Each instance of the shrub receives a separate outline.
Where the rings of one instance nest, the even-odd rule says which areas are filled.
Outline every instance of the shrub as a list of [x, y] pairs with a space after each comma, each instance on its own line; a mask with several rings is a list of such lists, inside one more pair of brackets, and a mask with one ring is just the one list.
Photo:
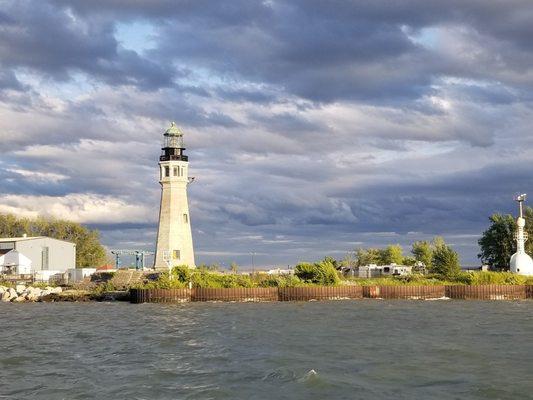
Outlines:
[[509, 272], [501, 272], [481, 271], [470, 274], [472, 276], [471, 283], [475, 285], [490, 284], [499, 284], [503, 285], [516, 284], [516, 285], [525, 284], [526, 280], [525, 276], [520, 275]]
[[258, 282], [259, 287], [295, 287], [304, 285], [304, 282], [296, 276], [292, 275], [277, 275], [273, 276], [269, 275], [270, 276], [265, 277]]
[[295, 275], [301, 280], [307, 283], [319, 284], [322, 285], [339, 285], [340, 279], [334, 265], [328, 259], [314, 264], [306, 263], [299, 263], [295, 269]]
[[94, 293], [96, 294], [100, 294], [100, 295], [107, 292], [111, 292], [116, 290], [116, 288], [111, 281], [106, 281], [96, 286], [95, 290], [94, 288]]
[[255, 285], [251, 278], [245, 275], [228, 274], [224, 274], [209, 272], [205, 270], [200, 271], [195, 271], [192, 275], [191, 280], [194, 287], [207, 288], [225, 288], [248, 287], [254, 287]]
[[172, 272], [173, 278], [175, 278], [181, 282], [186, 283], [187, 283], [192, 280], [191, 279], [192, 273], [190, 268], [186, 265], [180, 265], [182, 266], [177, 266], [173, 267]]
[[453, 278], [453, 283], [458, 283], [467, 285], [471, 285], [474, 284], [473, 281], [473, 275], [475, 275], [469, 272], [461, 271], [460, 270]]

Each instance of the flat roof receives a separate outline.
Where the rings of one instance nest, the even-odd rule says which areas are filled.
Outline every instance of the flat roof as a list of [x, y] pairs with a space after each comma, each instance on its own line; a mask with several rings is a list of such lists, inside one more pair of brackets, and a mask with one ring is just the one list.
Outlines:
[[72, 242], [65, 240], [44, 236], [38, 236], [30, 237], [32, 236], [28, 236], [24, 237], [18, 237], [4, 238], [0, 238], [0, 243], [7, 242], [13, 242], [30, 240], [41, 239], [47, 239], [56, 240], [68, 243], [74, 244], [74, 242]]

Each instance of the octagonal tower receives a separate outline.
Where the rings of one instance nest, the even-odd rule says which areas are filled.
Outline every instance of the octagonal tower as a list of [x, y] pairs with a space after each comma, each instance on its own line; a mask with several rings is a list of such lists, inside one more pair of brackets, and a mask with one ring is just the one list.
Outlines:
[[160, 183], [162, 187], [155, 261], [154, 268], [159, 269], [167, 269], [171, 266], [182, 265], [187, 265], [191, 268], [195, 268], [194, 254], [187, 194], [187, 188], [190, 181], [188, 174], [188, 157], [184, 153], [183, 134], [173, 121], [171, 125], [165, 132], [162, 150], [159, 163]]

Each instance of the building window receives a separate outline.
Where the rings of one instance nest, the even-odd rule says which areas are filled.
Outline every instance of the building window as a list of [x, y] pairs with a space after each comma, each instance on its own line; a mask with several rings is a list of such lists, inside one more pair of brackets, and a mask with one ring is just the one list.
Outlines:
[[173, 250], [173, 259], [178, 260], [180, 259], [180, 250]]
[[48, 270], [49, 268], [49, 247], [43, 247], [42, 250], [42, 265], [41, 269], [44, 270]]
[[174, 167], [173, 170], [173, 174], [174, 176], [178, 176], [178, 167]]
[[165, 177], [169, 177], [170, 175], [170, 170], [169, 166], [165, 166]]
[[15, 248], [15, 243], [13, 242], [3, 242], [5, 243], [0, 243], [0, 249], [3, 250], [10, 250]]
[[185, 212], [185, 214], [183, 214], [183, 219], [184, 223], [188, 223], [188, 216]]

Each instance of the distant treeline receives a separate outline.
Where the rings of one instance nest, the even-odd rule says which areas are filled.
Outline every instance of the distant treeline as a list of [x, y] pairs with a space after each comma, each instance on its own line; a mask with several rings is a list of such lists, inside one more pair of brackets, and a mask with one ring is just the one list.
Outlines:
[[29, 236], [47, 236], [52, 238], [74, 242], [76, 245], [76, 265], [79, 267], [87, 267], [100, 266], [106, 262], [106, 252], [99, 239], [99, 232], [96, 230], [91, 230], [77, 223], [63, 220], [40, 217], [36, 218], [19, 218], [10, 214], [0, 214], [0, 237], [20, 237], [25, 234]]
[[402, 246], [398, 245], [390, 245], [385, 248], [359, 248], [349, 254], [337, 265], [341, 267], [355, 267], [364, 266], [372, 264], [381, 265], [388, 265], [392, 264], [413, 266], [415, 272], [425, 272], [434, 273], [444, 277], [451, 277], [455, 275], [460, 271], [459, 256], [441, 237], [435, 237], [432, 242], [424, 241], [418, 241], [413, 243], [411, 249], [411, 255], [404, 256]]

